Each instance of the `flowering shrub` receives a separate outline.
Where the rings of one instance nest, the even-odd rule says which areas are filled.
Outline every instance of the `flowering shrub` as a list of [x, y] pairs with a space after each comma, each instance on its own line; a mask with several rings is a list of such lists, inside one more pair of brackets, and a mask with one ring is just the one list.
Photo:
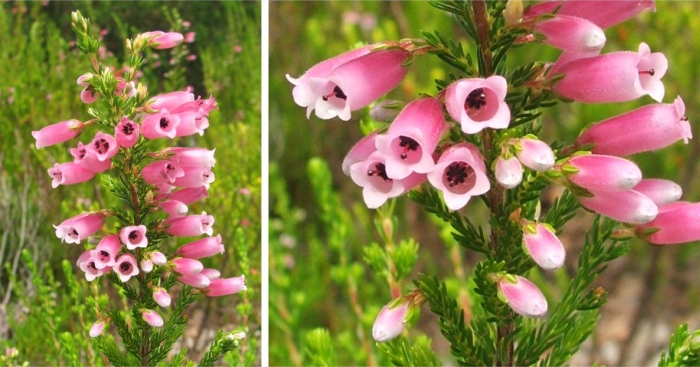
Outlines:
[[[195, 147], [170, 147], [154, 150], [155, 140], [203, 134], [209, 124], [207, 116], [218, 107], [214, 98], [196, 98], [190, 90], [170, 92], [149, 98], [146, 86], [137, 80], [138, 69], [143, 62], [142, 52], [148, 48], [163, 49], [177, 46], [185, 38], [177, 32], [147, 32], [128, 40], [129, 64], [122, 77], [116, 77], [113, 71], [98, 60], [99, 41], [89, 35], [90, 22], [78, 12], [73, 12], [72, 27], [78, 36], [77, 47], [91, 59], [91, 71], [78, 78], [78, 83], [85, 88], [80, 98], [86, 103], [100, 103], [105, 108], [88, 108], [91, 119], [85, 122], [69, 120], [33, 132], [37, 148], [68, 141], [99, 125], [107, 130], [95, 132], [93, 140], [86, 144], [80, 143], [71, 151], [74, 161], [55, 165], [48, 170], [53, 186], [78, 184], [92, 179], [99, 174], [104, 187], [117, 197], [123, 205], [76, 215], [55, 226], [56, 236], [66, 243], [85, 244], [86, 250], [75, 262], [89, 282], [104, 276], [131, 301], [129, 313], [107, 307], [105, 302], [94, 301], [98, 318], [88, 332], [112, 365], [153, 365], [164, 359], [182, 333], [187, 319], [184, 310], [202, 294], [212, 297], [231, 295], [246, 290], [244, 276], [223, 278], [217, 269], [206, 269], [198, 259], [225, 252], [221, 236], [213, 233], [214, 217], [205, 213], [188, 215], [188, 206], [206, 197], [213, 180], [214, 151]], [[238, 346], [245, 333], [237, 330], [227, 333], [219, 332], [201, 364], [212, 365], [222, 354]], [[169, 236], [198, 237], [204, 234], [210, 236], [188, 243], [179, 249], [168, 249], [164, 242]], [[103, 334], [110, 324], [115, 326], [127, 353], [122, 352], [111, 336]], [[160, 309], [170, 307], [174, 308], [165, 319]], [[175, 292], [179, 293], [172, 303], [171, 294]], [[97, 246], [90, 245], [90, 239], [96, 240]]]
[[[681, 97], [671, 105], [661, 103], [666, 92], [661, 79], [669, 66], [666, 57], [642, 42], [637, 50], [601, 53], [606, 39], [604, 29], [654, 7], [654, 2], [619, 1], [603, 11], [597, 1], [558, 1], [532, 5], [524, 10], [521, 0], [503, 2], [475, 1], [467, 2], [437, 1], [430, 4], [452, 15], [473, 42], [473, 50], [436, 32], [424, 32], [422, 37], [365, 46], [321, 62], [297, 79], [286, 76], [294, 85], [294, 102], [312, 112], [311, 99], [315, 100], [317, 117], [350, 120], [350, 112], [370, 104], [349, 106], [350, 94], [375, 100], [397, 85], [417, 58], [436, 55], [450, 67], [447, 80], [438, 80], [436, 93], [405, 103], [391, 123], [363, 122], [365, 137], [354, 145], [343, 160], [342, 171], [361, 188], [366, 207], [377, 210], [377, 227], [386, 246], [366, 245], [363, 257], [379, 277], [387, 280], [391, 302], [379, 311], [371, 334], [381, 343], [376, 346], [397, 364], [434, 365], [437, 358], [421, 338], [413, 344], [400, 337], [416, 319], [415, 314], [428, 304], [459, 365], [562, 365], [576, 352], [590, 333], [606, 297], [604, 289], [589, 287], [609, 262], [625, 254], [628, 240], [634, 236], [654, 244], [684, 243], [700, 239], [692, 220], [695, 204], [680, 202], [679, 186], [670, 182], [643, 178], [642, 171], [627, 155], [662, 148], [692, 136]], [[447, 224], [455, 243], [482, 256], [475, 266], [468, 295], [456, 298], [446, 281], [427, 275], [418, 276], [411, 290], [401, 284], [417, 259], [417, 246], [395, 247], [393, 240], [395, 224], [393, 199], [404, 194]], [[559, 102], [617, 103], [647, 96], [659, 102], [598, 123], [581, 132], [578, 141], [550, 142], [545, 136], [541, 112]], [[557, 236], [581, 207], [597, 214], [581, 253], [568, 253]], [[540, 273], [562, 267], [567, 256], [579, 258], [577, 272], [561, 290], [546, 295]], [[552, 46], [562, 50], [557, 62], [508, 60], [514, 49]], [[309, 335], [314, 360], [328, 360], [332, 354], [319, 332]], [[462, 211], [474, 198], [480, 198], [488, 209], [488, 224]], [[332, 204], [322, 204], [324, 219], [332, 231], [349, 231], [346, 218], [329, 219]], [[548, 209], [541, 204], [542, 191], [553, 185], [565, 189]], [[374, 64], [366, 54], [382, 54], [400, 47], [407, 56]], [[352, 275], [347, 275], [353, 309], [360, 315]], [[310, 99], [300, 98], [302, 87], [313, 89], [316, 82], [320, 86]], [[367, 78], [366, 69], [377, 75], [394, 75], [394, 79]], [[321, 68], [350, 70], [339, 74], [318, 72]], [[312, 162], [309, 173], [323, 172]], [[361, 90], [351, 83], [362, 79]], [[326, 193], [321, 200], [333, 201]], [[372, 349], [363, 343], [365, 353]]]

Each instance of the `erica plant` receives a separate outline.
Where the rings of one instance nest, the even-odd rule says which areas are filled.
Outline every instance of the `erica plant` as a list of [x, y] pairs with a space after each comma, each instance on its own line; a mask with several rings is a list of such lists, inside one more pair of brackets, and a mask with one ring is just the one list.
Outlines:
[[[379, 349], [397, 364], [431, 365], [438, 360], [422, 341], [413, 345], [402, 336], [426, 308], [437, 315], [439, 327], [459, 365], [561, 365], [569, 359], [592, 332], [607, 293], [590, 285], [611, 261], [627, 253], [629, 239], [636, 237], [656, 246], [699, 241], [698, 203], [683, 202], [679, 184], [645, 175], [630, 156], [688, 140], [693, 136], [681, 96], [666, 97], [662, 79], [669, 66], [666, 56], [642, 42], [636, 50], [604, 52], [606, 28], [655, 9], [654, 1], [551, 1], [536, 3], [513, 1], [433, 1], [430, 5], [451, 15], [471, 40], [464, 44], [435, 32], [424, 32], [421, 38], [388, 41], [365, 46], [320, 62], [296, 79], [287, 75], [295, 102], [320, 118], [350, 120], [352, 112], [370, 106], [373, 130], [353, 146], [342, 163], [342, 170], [361, 190], [366, 207], [377, 210], [380, 236], [392, 239], [392, 199], [404, 195], [449, 225], [454, 241], [480, 258], [471, 275], [468, 294], [455, 297], [445, 281], [425, 274], [413, 280], [413, 286], [401, 282], [411, 272], [404, 268], [417, 253], [417, 247], [403, 248], [367, 246], [364, 254], [372, 269], [388, 280], [387, 305], [380, 310], [371, 332]], [[542, 114], [557, 103], [615, 104], [640, 98], [650, 99], [647, 105], [589, 125], [574, 141], [548, 141], [542, 131], [553, 128], [542, 121]], [[435, 56], [444, 62], [446, 80], [438, 80], [434, 93], [416, 96], [411, 102], [373, 102], [403, 82], [417, 58]], [[559, 239], [564, 225], [583, 209], [596, 214], [579, 252], [568, 251]], [[516, 49], [535, 49], [551, 46], [562, 51], [557, 61], [510, 59]], [[550, 285], [548, 273], [563, 266], [567, 257], [578, 259], [576, 271], [565, 281]], [[472, 216], [468, 206], [475, 200], [482, 200], [489, 213], [486, 222]], [[561, 193], [549, 207], [541, 204], [543, 190], [556, 185]], [[687, 340], [687, 329], [680, 329], [677, 340]]]
[[[77, 36], [76, 46], [91, 60], [89, 72], [82, 75], [76, 82], [85, 88], [80, 96], [83, 102], [94, 106], [87, 109], [91, 119], [84, 122], [72, 119], [49, 126], [33, 133], [38, 148], [71, 141], [90, 134], [94, 138], [80, 142], [70, 149], [73, 162], [57, 163], [48, 170], [53, 186], [78, 184], [99, 177], [103, 188], [114, 195], [119, 204], [98, 211], [79, 213], [55, 226], [57, 237], [64, 243], [85, 246], [85, 252], [75, 260], [76, 265], [95, 286], [96, 294], [90, 301], [94, 304], [95, 321], [88, 332], [111, 365], [154, 365], [164, 360], [184, 330], [187, 321], [186, 308], [201, 295], [211, 297], [226, 296], [247, 290], [243, 276], [233, 277], [204, 267], [200, 259], [225, 252], [226, 240], [214, 231], [215, 217], [206, 213], [190, 213], [187, 206], [206, 198], [214, 178], [214, 149], [181, 145], [180, 137], [203, 135], [209, 124], [207, 116], [218, 108], [215, 99], [198, 97], [190, 90], [176, 91], [149, 97], [147, 87], [137, 80], [143, 62], [142, 53], [149, 48], [160, 50], [175, 47], [185, 39], [181, 33], [156, 31], [144, 33], [126, 41], [128, 66], [120, 76], [115, 75], [114, 68], [102, 64], [98, 58], [99, 41], [90, 35], [90, 21], [75, 11], [72, 15], [72, 26]], [[237, 347], [246, 334], [241, 329], [218, 333], [208, 353], [204, 355], [201, 365], [212, 365], [224, 353]], [[110, 283], [128, 299], [127, 311], [108, 301], [108, 290], [99, 288]], [[172, 237], [187, 237], [187, 243], [177, 248], [170, 245]], [[107, 330], [113, 326], [122, 341], [120, 346]], [[179, 364], [184, 362], [186, 348], [172, 358]], [[107, 278], [109, 283], [100, 282], [100, 278]]]

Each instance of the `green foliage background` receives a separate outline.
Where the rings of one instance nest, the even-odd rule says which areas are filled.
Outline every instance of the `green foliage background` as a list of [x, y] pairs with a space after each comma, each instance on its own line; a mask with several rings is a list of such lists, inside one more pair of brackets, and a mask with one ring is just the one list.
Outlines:
[[[55, 163], [68, 161], [70, 143], [37, 150], [30, 132], [47, 125], [72, 118], [87, 120], [86, 106], [79, 99], [80, 89], [74, 80], [89, 69], [88, 60], [71, 43], [75, 38], [70, 26], [70, 12], [79, 10], [92, 21], [94, 34], [107, 29], [102, 43], [106, 49], [105, 65], [124, 65], [124, 39], [145, 31], [173, 29], [196, 32], [196, 41], [188, 46], [197, 59], [189, 62], [178, 56], [171, 66], [169, 51], [158, 52], [162, 66], [156, 68], [152, 54], [141, 79], [152, 95], [193, 86], [195, 95], [214, 96], [220, 108], [210, 115], [210, 126], [203, 136], [184, 139], [179, 144], [194, 144], [216, 150], [215, 182], [211, 186], [209, 198], [190, 207], [191, 212], [206, 211], [216, 217], [215, 231], [223, 236], [226, 253], [206, 261], [205, 266], [220, 269], [223, 277], [246, 275], [248, 293], [218, 298], [201, 297], [187, 313], [193, 318], [188, 335], [204, 346], [190, 347], [190, 357], [199, 359], [218, 330], [246, 329], [247, 335], [242, 348], [226, 355], [223, 361], [230, 365], [250, 365], [259, 363], [261, 258], [261, 147], [261, 7], [259, 2], [228, 1], [224, 2], [158, 1], [126, 2], [117, 1], [51, 2], [3, 2], [0, 6], [0, 175], [1, 190], [0, 299], [0, 348], [17, 347], [20, 360], [35, 365], [103, 364], [87, 339], [87, 330], [96, 317], [91, 307], [85, 308], [85, 297], [94, 294], [74, 264], [83, 247], [59, 243], [51, 226], [85, 210], [108, 207], [115, 199], [99, 189], [99, 181], [52, 189], [46, 170]], [[64, 360], [71, 348], [79, 350], [80, 360]], [[107, 296], [119, 308], [120, 296], [112, 292]], [[90, 127], [79, 139], [85, 141], [95, 132]], [[191, 29], [182, 29], [182, 19], [191, 22]], [[185, 240], [169, 243], [173, 250]], [[102, 279], [105, 289], [114, 289]]]
[[[424, 2], [341, 1], [335, 2], [271, 2], [270, 15], [270, 288], [270, 363], [282, 365], [383, 365], [406, 362], [388, 360], [380, 350], [402, 350], [418, 359], [424, 347], [436, 351], [442, 361], [451, 365], [448, 346], [438, 330], [434, 316], [425, 307], [416, 328], [409, 335], [408, 345], [404, 339], [384, 346], [371, 341], [371, 326], [378, 310], [392, 298], [382, 275], [374, 273], [367, 248], [383, 242], [382, 230], [375, 230], [375, 218], [385, 218], [392, 210], [367, 211], [362, 201], [361, 190], [341, 171], [341, 161], [352, 145], [360, 139], [368, 117], [366, 110], [354, 112], [352, 121], [307, 119], [304, 108], [296, 107], [291, 96], [292, 85], [283, 77], [288, 74], [296, 78], [315, 63], [363, 44], [421, 36], [421, 30], [435, 31], [474, 47], [448, 16]], [[634, 156], [646, 177], [669, 178], [683, 185], [685, 201], [700, 200], [698, 165], [700, 146], [697, 127], [700, 96], [696, 92], [700, 74], [696, 59], [700, 54], [699, 23], [696, 16], [700, 3], [684, 1], [657, 1], [657, 12], [646, 12], [618, 26], [606, 30], [607, 44], [603, 51], [636, 50], [641, 41], [649, 44], [653, 52], [664, 52], [671, 67], [663, 79], [666, 89], [666, 104], [681, 94], [686, 106], [686, 112], [696, 137], [687, 145], [679, 143], [661, 151]], [[671, 320], [671, 326], [698, 308], [700, 277], [691, 270], [700, 257], [697, 244], [663, 247], [650, 246], [633, 241], [630, 253], [612, 264], [617, 278], [626, 273], [642, 273], [647, 284], [642, 312]], [[420, 272], [446, 280], [450, 292], [459, 299], [473, 297], [467, 277], [477, 260], [455, 246], [446, 226], [423, 213], [405, 197], [392, 204], [398, 222], [393, 229], [396, 241], [415, 241], [421, 245], [416, 267], [409, 279], [417, 279]], [[586, 105], [561, 103], [544, 113], [545, 141], [572, 142], [584, 126], [652, 102], [648, 97], [628, 103]], [[456, 71], [429, 56], [415, 61], [406, 79], [386, 98], [410, 101], [423, 92], [435, 94], [434, 81]], [[520, 47], [509, 60], [515, 65], [522, 60], [555, 60], [559, 52], [544, 45]], [[466, 210], [477, 225], [485, 223], [485, 209], [479, 200], [473, 200]], [[564, 230], [577, 249], [584, 244], [581, 231], [575, 227]], [[556, 282], [565, 285], [570, 275], [564, 270], [555, 274]], [[559, 300], [561, 296], [555, 288], [543, 290], [550, 299]], [[614, 286], [614, 279], [602, 279], [593, 285]], [[575, 261], [579, 254], [571, 251], [567, 255]], [[403, 290], [411, 289], [411, 284], [403, 283]]]

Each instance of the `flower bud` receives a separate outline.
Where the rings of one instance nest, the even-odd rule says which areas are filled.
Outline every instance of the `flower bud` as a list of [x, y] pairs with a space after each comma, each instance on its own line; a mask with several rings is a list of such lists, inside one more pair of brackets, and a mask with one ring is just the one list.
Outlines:
[[498, 281], [498, 290], [499, 297], [511, 307], [513, 311], [521, 315], [531, 317], [536, 317], [544, 315], [547, 311], [548, 307], [547, 300], [536, 285], [523, 277], [519, 276], [506, 275]]
[[402, 333], [404, 329], [409, 310], [409, 301], [405, 300], [396, 304], [396, 300], [384, 306], [377, 316], [373, 325], [372, 331], [372, 335], [375, 340], [379, 342], [385, 342], [394, 339]]

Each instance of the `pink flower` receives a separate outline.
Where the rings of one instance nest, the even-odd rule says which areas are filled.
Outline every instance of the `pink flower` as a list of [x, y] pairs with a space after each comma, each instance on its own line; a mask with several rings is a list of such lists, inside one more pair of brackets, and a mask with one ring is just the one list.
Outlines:
[[107, 134], [105, 134], [100, 131], [98, 131], [95, 136], [91, 143], [87, 147], [87, 151], [94, 153], [99, 161], [105, 161], [110, 159], [115, 156], [118, 152], [119, 146], [117, 143], [115, 138]]
[[658, 213], [658, 207], [651, 199], [636, 191], [631, 190], [615, 192], [607, 191], [599, 191], [589, 190], [593, 196], [591, 197], [579, 197], [578, 199], [581, 204], [588, 209], [609, 217], [613, 219], [624, 223], [641, 224], [646, 223], [654, 219]]
[[244, 282], [246, 277], [242, 275], [238, 277], [226, 278], [221, 278], [212, 280], [209, 286], [204, 289], [205, 295], [212, 297], [229, 295], [237, 293], [241, 291], [246, 291], [247, 288]]
[[173, 32], [151, 31], [153, 32], [148, 32], [141, 35], [148, 39], [148, 45], [154, 48], [159, 50], [172, 48], [178, 45], [183, 42], [184, 38], [181, 33]]
[[188, 102], [195, 101], [194, 94], [188, 91], [176, 91], [163, 94], [160, 94], [155, 96], [149, 100], [148, 107], [153, 110], [159, 111], [163, 109], [172, 110]]
[[520, 276], [506, 275], [498, 281], [499, 296], [517, 313], [524, 316], [533, 317], [543, 316], [547, 311], [548, 307], [547, 300], [537, 286], [528, 280]]
[[445, 203], [450, 210], [458, 210], [465, 206], [471, 198], [473, 196], [484, 194], [490, 189], [490, 183], [486, 173], [486, 169], [483, 158], [480, 153], [477, 147], [469, 143], [460, 143], [450, 147], [442, 153], [433, 171], [426, 175], [431, 184], [442, 192]]
[[523, 236], [523, 244], [525, 248], [537, 265], [546, 270], [555, 269], [561, 267], [564, 263], [566, 252], [561, 242], [554, 232], [553, 228], [547, 224], [541, 223], [530, 223], [524, 227]]
[[542, 34], [545, 38], [543, 42], [553, 47], [572, 52], [581, 53], [599, 52], [605, 44], [606, 38], [602, 29], [593, 23], [585, 19], [577, 17], [558, 14], [552, 17], [544, 17], [534, 22], [534, 30], [538, 33]]
[[54, 225], [56, 236], [66, 242], [79, 244], [81, 240], [85, 239], [99, 230], [104, 224], [104, 214], [83, 213], [63, 221], [59, 226]]
[[49, 146], [68, 141], [79, 135], [85, 125], [82, 122], [72, 119], [47, 126], [38, 131], [32, 131], [32, 135], [36, 140], [36, 148], [40, 149], [44, 147]]
[[215, 176], [211, 170], [205, 167], [199, 166], [188, 166], [184, 165], [180, 167], [183, 171], [183, 175], [176, 178], [172, 183], [174, 186], [181, 187], [187, 187], [191, 188], [202, 187], [209, 189], [211, 183], [215, 180]]
[[203, 211], [201, 215], [190, 215], [178, 218], [175, 218], [170, 221], [170, 225], [167, 230], [167, 233], [174, 236], [181, 236], [185, 237], [192, 236], [198, 236], [204, 234], [212, 236], [213, 232], [212, 226], [214, 223], [214, 217], [205, 213]]
[[81, 92], [80, 97], [82, 102], [86, 104], [90, 104], [95, 102], [99, 96], [99, 94], [92, 85], [85, 87]]
[[184, 245], [177, 249], [176, 253], [186, 258], [194, 259], [198, 259], [212, 256], [217, 254], [224, 253], [225, 249], [223, 244], [221, 235], [220, 234], [215, 237], [207, 237]]
[[197, 288], [204, 288], [208, 287], [211, 283], [210, 279], [206, 276], [200, 273], [187, 273], [177, 277], [178, 280], [184, 284]]
[[191, 188], [184, 188], [180, 190], [170, 193], [168, 197], [169, 200], [176, 200], [181, 202], [185, 204], [185, 205], [189, 205], [202, 199], [208, 197], [208, 193], [207, 188], [203, 186]]
[[195, 39], [196, 33], [191, 31], [192, 32], [187, 32], [184, 36], [184, 42], [187, 43], [191, 43], [195, 41]]
[[95, 322], [94, 322], [91, 327], [89, 331], [89, 336], [92, 338], [98, 337], [98, 336], [102, 335], [103, 332], [105, 327], [105, 321], [103, 320], [99, 320]]
[[143, 259], [140, 263], [140, 268], [143, 272], [148, 273], [149, 273], [153, 270], [154, 266], [153, 262], [151, 260], [147, 259]]
[[169, 214], [171, 218], [181, 217], [187, 214], [188, 210], [187, 205], [179, 201], [175, 200], [166, 200], [159, 203], [159, 207], [164, 211]]
[[561, 66], [558, 72], [565, 75], [553, 85], [553, 90], [563, 98], [586, 103], [597, 103], [620, 102], [632, 100], [647, 94], [660, 103], [664, 95], [664, 85], [660, 80], [664, 75], [668, 67], [667, 58], [661, 53], [651, 53], [648, 44], [641, 43], [637, 53], [628, 51], [616, 52], [593, 57], [578, 59]]
[[654, 0], [642, 0], [638, 1], [620, 0], [605, 1], [595, 0], [558, 0], [556, 1], [545, 1], [528, 7], [523, 14], [523, 20], [530, 20], [540, 15], [552, 13], [556, 11], [556, 15], [564, 15], [583, 18], [592, 22], [602, 28], [606, 28], [625, 21], [633, 17], [645, 9], [651, 9], [655, 11], [655, 7]]
[[161, 287], [155, 287], [153, 291], [153, 297], [156, 302], [159, 306], [164, 307], [169, 307], [171, 303], [171, 298], [168, 293], [166, 289]]
[[200, 274], [205, 276], [209, 279], [212, 280], [220, 278], [221, 274], [218, 270], [214, 269], [204, 268], [200, 273]]
[[179, 137], [190, 136], [196, 134], [203, 135], [205, 129], [209, 127], [209, 122], [203, 109], [178, 111], [180, 108], [171, 111], [171, 115], [179, 116], [180, 122], [177, 127], [175, 135]]
[[446, 108], [453, 120], [460, 122], [463, 132], [470, 134], [474, 134], [485, 128], [500, 129], [507, 128], [509, 124], [511, 115], [508, 107], [504, 100], [507, 92], [507, 81], [501, 76], [495, 75], [485, 79], [479, 78], [461, 79], [449, 85], [446, 90], [445, 103]]
[[117, 235], [113, 234], [105, 237], [98, 243], [97, 247], [93, 250], [91, 255], [94, 260], [95, 268], [100, 269], [107, 267], [113, 267], [116, 263], [116, 258], [121, 246]]
[[394, 339], [402, 333], [405, 327], [405, 323], [409, 312], [409, 302], [405, 301], [397, 303], [396, 299], [382, 308], [374, 322], [372, 330], [372, 335], [375, 340], [379, 342], [385, 342]]
[[161, 316], [156, 312], [152, 310], [150, 310], [144, 309], [146, 310], [142, 310], [142, 317], [145, 322], [152, 327], [154, 327], [158, 328], [163, 326], [164, 322]]
[[196, 260], [187, 258], [178, 258], [171, 261], [172, 269], [179, 274], [184, 275], [194, 273], [200, 273], [204, 268], [202, 263]]
[[90, 282], [106, 273], [110, 271], [112, 267], [104, 267], [99, 270], [96, 266], [96, 259], [92, 256], [94, 252], [89, 250], [83, 253], [78, 259], [76, 263], [79, 268], [85, 273], [86, 280]]
[[176, 130], [180, 122], [180, 118], [178, 115], [172, 114], [166, 109], [162, 109], [155, 114], [148, 115], [142, 122], [141, 127], [141, 134], [148, 139], [154, 139], [163, 137], [174, 138], [176, 135]]
[[623, 191], [632, 189], [642, 180], [642, 173], [638, 166], [629, 160], [613, 156], [593, 154], [574, 156], [562, 165], [562, 171], [569, 181], [585, 189], [603, 191]]
[[588, 149], [597, 154], [605, 154], [619, 156], [624, 156], [663, 148], [681, 139], [686, 143], [692, 136], [691, 127], [685, 115], [685, 107], [681, 97], [677, 97], [672, 104], [655, 104], [647, 105], [626, 113], [610, 118], [595, 124], [583, 131], [576, 141], [575, 146], [579, 149]]
[[140, 125], [131, 120], [124, 116], [121, 120], [119, 124], [116, 125], [115, 130], [115, 135], [117, 143], [120, 147], [125, 148], [130, 148], [134, 146], [138, 140], [140, 131]]
[[677, 201], [681, 198], [683, 191], [681, 186], [670, 180], [658, 179], [642, 179], [633, 189], [650, 198], [657, 206], [663, 206]]
[[96, 173], [100, 173], [109, 170], [111, 167], [111, 160], [100, 161], [94, 151], [90, 150], [80, 142], [78, 142], [77, 148], [71, 148], [70, 153], [74, 158], [74, 162], [86, 169], [92, 171]]
[[161, 266], [166, 264], [167, 263], [167, 259], [165, 255], [158, 251], [152, 251], [147, 255], [150, 260], [156, 265], [157, 265]]
[[364, 201], [368, 208], [373, 209], [377, 208], [383, 204], [387, 199], [399, 196], [405, 193], [426, 180], [426, 174], [421, 174], [413, 173], [404, 179], [396, 180], [389, 178], [386, 171], [385, 158], [381, 153], [375, 152], [365, 160], [354, 164], [350, 168], [350, 175], [353, 181], [359, 186], [363, 188], [363, 195]]
[[142, 168], [141, 175], [145, 182], [152, 185], [164, 183], [170, 184], [175, 182], [177, 178], [185, 176], [184, 170], [175, 162], [168, 160], [158, 160], [160, 161], [155, 161], [148, 164]]
[[386, 134], [380, 134], [376, 136], [375, 143], [377, 149], [385, 158], [387, 176], [392, 179], [403, 179], [409, 176], [412, 172], [421, 173], [427, 173], [433, 170], [435, 163], [432, 157], [440, 137], [448, 128], [444, 119], [441, 105], [436, 98], [423, 98], [409, 103], [401, 112], [391, 125]]
[[122, 282], [126, 282], [133, 276], [139, 274], [139, 271], [135, 257], [128, 253], [127, 254], [123, 254], [117, 259], [115, 264], [112, 269], [117, 273], [119, 277]]
[[659, 214], [652, 220], [637, 227], [637, 233], [639, 237], [653, 244], [660, 245], [664, 245], [677, 244], [696, 241], [700, 240], [700, 203], [679, 202], [676, 202], [663, 206], [659, 210]]
[[302, 107], [307, 107], [307, 118], [315, 108], [317, 117], [323, 119], [330, 119], [337, 116], [341, 119], [346, 121], [350, 119], [350, 112], [364, 107], [393, 89], [406, 76], [407, 68], [403, 65], [411, 54], [403, 49], [384, 45], [369, 45], [337, 56], [315, 65], [300, 77], [296, 79], [287, 75], [287, 79], [294, 85], [293, 94], [295, 102]]
[[133, 250], [137, 248], [146, 248], [148, 244], [148, 240], [146, 237], [146, 233], [147, 229], [145, 225], [140, 225], [136, 226], [131, 226], [123, 227], [119, 233], [119, 237], [126, 246], [128, 250]]
[[214, 165], [216, 161], [214, 157], [215, 149], [210, 150], [203, 148], [170, 147], [165, 149], [165, 151], [173, 153], [179, 164], [183, 166], [199, 166], [210, 169]]
[[526, 136], [518, 141], [515, 146], [516, 151], [516, 155], [520, 162], [527, 167], [536, 171], [548, 171], [554, 164], [556, 159], [552, 150], [546, 143]]
[[497, 182], [506, 189], [510, 189], [516, 187], [521, 183], [523, 175], [523, 169], [519, 160], [513, 156], [507, 159], [500, 155], [496, 160], [495, 165], [495, 170], [494, 174]]

